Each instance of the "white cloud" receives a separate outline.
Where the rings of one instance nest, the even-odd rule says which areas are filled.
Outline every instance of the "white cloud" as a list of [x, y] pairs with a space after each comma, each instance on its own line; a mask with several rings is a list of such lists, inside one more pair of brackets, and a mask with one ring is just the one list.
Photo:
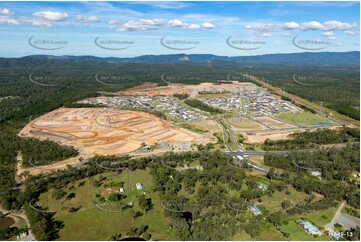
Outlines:
[[334, 36], [334, 33], [331, 31], [327, 31], [323, 33], [322, 34], [322, 35], [327, 37]]
[[51, 22], [45, 20], [39, 19], [33, 19], [32, 23], [31, 23], [33, 26], [47, 28], [51, 28], [53, 27], [51, 23]]
[[272, 37], [274, 36], [270, 33], [260, 33], [259, 36], [262, 37]]
[[57, 12], [48, 11], [44, 11], [42, 12], [34, 12], [33, 15], [34, 16], [45, 20], [57, 22], [65, 21], [69, 16], [67, 13]]
[[173, 20], [169, 20], [168, 23], [171, 27], [184, 27], [185, 25], [182, 21], [175, 19]]
[[13, 14], [13, 12], [12, 12], [8, 9], [7, 8], [3, 8], [1, 9], [0, 7], [0, 14], [9, 15]]
[[320, 22], [314, 21], [310, 21], [312, 22], [305, 22], [301, 24], [301, 29], [304, 30], [323, 30], [324, 27], [323, 26]]
[[202, 27], [207, 29], [211, 29], [215, 27], [212, 23], [206, 22], [205, 21], [202, 25]]
[[290, 29], [288, 30], [296, 29], [300, 28], [300, 25], [298, 23], [294, 22], [286, 22], [288, 23], [284, 23], [283, 26], [284, 29]]
[[324, 27], [324, 30], [349, 30], [353, 28], [357, 27], [357, 25], [356, 23], [350, 24], [351, 23], [342, 22], [334, 20], [330, 20], [332, 21], [327, 21], [323, 23]]
[[290, 35], [289, 33], [278, 33], [264, 32], [260, 32], [260, 33], [256, 35], [259, 37], [286, 37]]
[[20, 24], [18, 20], [10, 18], [9, 16], [0, 16], [0, 24], [5, 24], [14, 25], [18, 25]]
[[107, 23], [110, 25], [114, 25], [119, 23], [119, 21], [117, 20], [112, 19]]
[[343, 32], [346, 34], [352, 36], [360, 35], [360, 32], [358, 31], [352, 31], [348, 30]]
[[189, 24], [187, 27], [187, 28], [192, 29], [198, 29], [201, 27], [199, 25], [195, 24]]
[[51, 22], [43, 19], [37, 18], [20, 17], [19, 19], [18, 19], [20, 23], [31, 24], [32, 26], [46, 28], [51, 28], [53, 27]]
[[272, 30], [276, 28], [277, 26], [276, 24], [262, 23], [258, 23], [256, 24], [246, 25], [245, 27], [246, 29], [250, 29], [263, 32], [267, 32]]
[[139, 21], [135, 21], [131, 20], [123, 24], [114, 24], [117, 26], [114, 26], [116, 30], [120, 32], [129, 31], [140, 31], [140, 30], [144, 31], [148, 30], [157, 29], [166, 24], [166, 21], [162, 19], [142, 19]]
[[[339, 30], [340, 31], [344, 31], [346, 34], [352, 35], [354, 32], [345, 32], [346, 31], [357, 28], [357, 23], [352, 23], [342, 22], [334, 20], [332, 20], [321, 23], [317, 21], [312, 21], [300, 23], [295, 22], [277, 23], [261, 23], [249, 24], [244, 27], [247, 29], [257, 31], [258, 35], [265, 36], [277, 36], [277, 32], [283, 29], [288, 31], [291, 30], [316, 31], [324, 31], [323, 35], [328, 37], [333, 36], [333, 31]], [[284, 33], [280, 35], [285, 36]]]
[[178, 19], [165, 20], [163, 19], [142, 19], [138, 21], [131, 20], [125, 23], [121, 23], [118, 21], [113, 19], [108, 22], [109, 26], [119, 32], [130, 31], [144, 31], [158, 29], [164, 27], [176, 28], [191, 29], [200, 29], [201, 27], [207, 29], [211, 29], [215, 27], [212, 23], [210, 23], [206, 22], [201, 25], [192, 23], [186, 23]]
[[290, 30], [294, 28], [295, 24], [291, 22], [291, 23], [282, 24], [270, 23], [255, 23], [247, 25], [244, 27], [247, 29], [255, 31], [255, 35], [258, 37], [284, 37], [289, 36], [289, 33], [279, 32], [283, 29]]
[[90, 23], [95, 22], [99, 22], [99, 19], [95, 16], [85, 16], [79, 15], [75, 18], [79, 21], [82, 22], [84, 26], [88, 26], [89, 24]]
[[302, 23], [300, 29], [307, 31], [308, 30], [320, 30], [327, 31], [342, 30], [340, 31], [349, 30], [355, 28], [357, 28], [357, 24], [356, 23], [352, 23], [342, 22], [334, 20], [330, 20], [323, 23], [322, 23], [315, 21], [308, 22]]

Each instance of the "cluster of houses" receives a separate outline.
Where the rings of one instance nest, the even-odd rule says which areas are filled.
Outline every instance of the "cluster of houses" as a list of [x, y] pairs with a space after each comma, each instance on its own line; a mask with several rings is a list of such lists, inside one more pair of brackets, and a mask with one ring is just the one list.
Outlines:
[[180, 104], [176, 98], [169, 96], [118, 96], [116, 97], [103, 97], [91, 98], [79, 101], [79, 103], [90, 104], [100, 104], [109, 107], [118, 107], [132, 109], [144, 109], [155, 110], [160, 111], [170, 117], [184, 121], [194, 121], [208, 118], [201, 113], [195, 111]]
[[154, 106], [150, 104], [153, 100], [154, 101], [152, 97], [148, 96], [116, 96], [114, 97], [102, 97], [90, 98], [83, 100], [82, 100], [77, 103], [92, 104], [100, 104], [109, 107], [115, 107], [132, 108], [136, 109], [147, 108], [151, 110], [154, 109]]
[[243, 115], [251, 113], [255, 116], [272, 116], [279, 113], [283, 111], [292, 111], [294, 112], [301, 111], [299, 108], [284, 100], [277, 98], [265, 91], [258, 87], [252, 89], [240, 87], [231, 92], [225, 96], [211, 97], [202, 99], [203, 102], [213, 107], [218, 108], [225, 110], [232, 111], [239, 111]]
[[[205, 98], [199, 97], [201, 101], [210, 106], [224, 110], [236, 112], [241, 115], [246, 115], [251, 113], [254, 117], [261, 116], [273, 116], [281, 112], [286, 111], [296, 112], [301, 111], [299, 108], [284, 100], [276, 98], [265, 90], [259, 87], [239, 86], [233, 90], [222, 95], [209, 96]], [[194, 121], [207, 119], [208, 117], [201, 112], [198, 112], [191, 108], [181, 104], [181, 102], [176, 98], [172, 96], [116, 96], [114, 97], [99, 97], [86, 99], [78, 102], [80, 103], [89, 104], [100, 104], [109, 107], [118, 107], [130, 109], [143, 109], [156, 110], [161, 112], [172, 118], [184, 121]]]
[[178, 100], [172, 97], [166, 96], [160, 98], [160, 102], [162, 103], [156, 106], [156, 110], [162, 111], [164, 113], [174, 118], [179, 119], [185, 121], [193, 121], [205, 119], [208, 117], [199, 112], [197, 112], [180, 104]]

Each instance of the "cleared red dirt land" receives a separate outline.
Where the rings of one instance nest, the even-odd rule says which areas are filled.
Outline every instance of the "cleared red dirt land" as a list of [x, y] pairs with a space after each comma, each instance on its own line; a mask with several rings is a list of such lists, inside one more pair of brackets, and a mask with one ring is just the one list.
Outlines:
[[142, 112], [123, 110], [96, 108], [60, 108], [31, 121], [22, 131], [18, 134], [23, 137], [34, 137], [42, 140], [47, 139], [54, 141], [61, 144], [73, 146], [79, 150], [80, 154], [85, 157], [89, 157], [95, 155], [107, 155], [127, 153], [135, 150], [139, 148], [143, 142], [149, 146], [158, 142], [165, 142], [171, 145], [176, 145], [196, 143], [200, 143], [204, 144], [210, 141], [208, 137], [174, 126], [169, 121], [163, 120], [150, 114]]

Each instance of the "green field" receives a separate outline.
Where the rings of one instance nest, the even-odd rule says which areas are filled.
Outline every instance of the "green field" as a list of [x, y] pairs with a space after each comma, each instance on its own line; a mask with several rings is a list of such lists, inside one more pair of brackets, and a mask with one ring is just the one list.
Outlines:
[[[60, 240], [108, 240], [112, 235], [121, 233], [123, 238], [127, 237], [126, 233], [132, 228], [140, 227], [142, 225], [149, 225], [148, 233], [152, 235], [152, 240], [175, 240], [175, 235], [170, 230], [168, 221], [164, 214], [164, 210], [160, 205], [160, 199], [157, 193], [152, 192], [152, 177], [148, 171], [140, 170], [142, 171], [129, 171], [130, 191], [128, 191], [127, 176], [126, 171], [119, 174], [115, 172], [111, 172], [100, 174], [107, 178], [100, 187], [94, 187], [91, 182], [98, 179], [100, 175], [95, 176], [87, 180], [84, 185], [79, 187], [78, 184], [86, 180], [81, 180], [69, 185], [65, 190], [68, 194], [72, 192], [76, 194], [75, 198], [68, 201], [65, 198], [58, 200], [51, 198], [52, 190], [46, 193], [41, 194], [39, 203], [48, 205], [49, 211], [56, 212], [55, 218], [63, 221], [65, 226], [60, 232]], [[125, 202], [132, 200], [133, 204], [133, 208], [129, 208], [122, 212], [118, 211], [111, 207], [101, 207], [114, 212], [101, 211], [93, 203], [95, 199], [95, 194], [99, 194], [101, 190], [109, 188], [108, 184], [124, 182], [124, 188], [127, 195]], [[143, 192], [136, 190], [135, 185], [136, 181], [142, 183], [147, 198], [152, 198], [153, 208], [140, 217], [133, 219], [131, 214], [131, 210], [138, 211], [142, 211], [138, 204], [137, 197]], [[81, 207], [78, 211], [72, 213], [68, 211], [68, 207]]]
[[281, 113], [275, 116], [277, 118], [286, 122], [293, 124], [299, 125], [310, 126], [314, 125], [320, 122], [324, 122], [333, 125], [333, 123], [329, 120], [316, 114], [310, 113]]
[[281, 204], [282, 202], [286, 200], [290, 201], [295, 204], [303, 203], [307, 195], [304, 193], [299, 192], [290, 186], [287, 188], [290, 192], [291, 193], [287, 195], [285, 192], [281, 192], [277, 191], [270, 196], [269, 195], [265, 195], [261, 197], [263, 202], [259, 203], [256, 201], [253, 202], [257, 204], [257, 206], [259, 205], [263, 206], [268, 210], [271, 212], [275, 212], [280, 210], [282, 209]]
[[256, 235], [256, 240], [261, 241], [284, 241], [285, 239], [281, 232], [277, 231], [276, 228], [271, 225], [267, 225], [266, 227], [262, 229], [261, 233], [257, 236]]
[[327, 235], [323, 235], [317, 238], [314, 238], [301, 228], [297, 223], [292, 220], [289, 220], [289, 222], [287, 225], [283, 225], [281, 226], [281, 230], [290, 234], [290, 238], [291, 240], [302, 241], [316, 241], [314, 240], [323, 241], [328, 241], [332, 239]]
[[244, 231], [241, 232], [236, 234], [232, 237], [233, 242], [234, 241], [245, 241], [254, 240]]
[[[314, 225], [322, 229], [323, 229], [323, 226], [332, 220], [332, 218], [337, 210], [338, 206], [335, 207], [331, 207], [331, 208], [320, 211], [294, 216], [292, 216], [287, 219], [288, 223], [287, 225], [283, 225], [281, 226], [281, 230], [290, 234], [290, 239], [293, 240], [328, 240], [326, 241], [331, 240], [326, 231], [326, 235], [325, 233], [321, 236], [317, 238], [314, 238], [311, 236], [298, 225], [295, 221], [302, 219], [310, 222]], [[326, 216], [326, 218], [322, 218], [322, 216]]]

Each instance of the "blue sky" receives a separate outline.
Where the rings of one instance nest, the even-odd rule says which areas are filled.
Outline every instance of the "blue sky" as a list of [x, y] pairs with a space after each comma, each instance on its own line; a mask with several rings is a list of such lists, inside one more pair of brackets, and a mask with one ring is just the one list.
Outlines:
[[359, 51], [360, 33], [360, 10], [359, 2], [0, 2], [0, 57], [17, 57], [35, 54], [62, 55], [84, 55], [128, 57], [150, 54], [211, 54], [233, 56], [253, 55], [275, 53], [290, 53], [310, 51]]

